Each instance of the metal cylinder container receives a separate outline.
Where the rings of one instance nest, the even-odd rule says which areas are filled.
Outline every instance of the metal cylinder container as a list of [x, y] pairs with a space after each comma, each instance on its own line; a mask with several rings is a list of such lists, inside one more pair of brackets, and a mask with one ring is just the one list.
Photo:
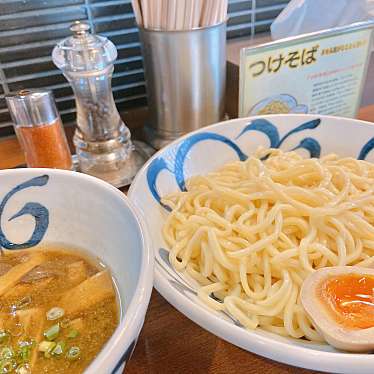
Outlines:
[[29, 127], [40, 126], [54, 122], [59, 117], [54, 100], [53, 95], [51, 91], [35, 90], [21, 90], [16, 93], [10, 94], [6, 96], [6, 100], [13, 122], [16, 127], [21, 126]]
[[146, 127], [147, 140], [158, 149], [182, 135], [207, 125], [220, 121], [224, 115], [224, 102], [226, 71], [226, 22], [212, 26], [183, 31], [164, 31], [140, 28], [140, 33], [145, 71], [150, 119]]

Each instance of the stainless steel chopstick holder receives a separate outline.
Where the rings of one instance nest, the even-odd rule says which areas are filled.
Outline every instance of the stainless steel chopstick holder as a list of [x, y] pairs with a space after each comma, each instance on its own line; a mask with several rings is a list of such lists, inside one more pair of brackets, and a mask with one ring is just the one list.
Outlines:
[[224, 115], [224, 101], [226, 70], [226, 22], [212, 26], [182, 31], [164, 31], [140, 28], [140, 32], [146, 80], [150, 120], [146, 127], [147, 140], [156, 148], [160, 148], [171, 141], [184, 134], [204, 126], [220, 121]]

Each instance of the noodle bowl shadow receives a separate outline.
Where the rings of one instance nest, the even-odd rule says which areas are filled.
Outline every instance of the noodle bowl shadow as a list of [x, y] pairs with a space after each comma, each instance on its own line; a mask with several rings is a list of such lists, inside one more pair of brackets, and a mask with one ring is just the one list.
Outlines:
[[50, 244], [57, 244], [71, 248], [81, 248], [102, 261], [110, 269], [116, 285], [120, 301], [120, 320], [115, 332], [84, 373], [90, 374], [99, 373], [122, 373], [124, 365], [129, 359], [133, 351], [144, 320], [151, 293], [153, 280], [153, 259], [146, 230], [139, 219], [137, 210], [124, 194], [110, 185], [96, 178], [75, 172], [49, 169], [18, 169], [0, 171], [1, 184], [0, 189], [0, 245], [4, 248], [16, 251], [21, 248], [31, 250]]
[[196, 323], [218, 336], [244, 349], [283, 363], [321, 371], [351, 373], [371, 373], [374, 365], [374, 355], [341, 353], [327, 345], [284, 337], [259, 329], [247, 331], [231, 315], [211, 310], [197, 298], [197, 286], [188, 276], [173, 269], [169, 262], [162, 230], [170, 207], [161, 203], [161, 198], [173, 192], [185, 190], [186, 180], [195, 175], [203, 175], [233, 161], [247, 159], [259, 146], [277, 148], [287, 151], [294, 150], [307, 157], [319, 157], [332, 152], [343, 156], [374, 162], [374, 126], [368, 122], [326, 116], [289, 114], [251, 117], [224, 122], [203, 128], [179, 139], [157, 153], [141, 170], [130, 188], [129, 197], [138, 208], [152, 236], [152, 242], [156, 260], [155, 269], [155, 287], [172, 305]]

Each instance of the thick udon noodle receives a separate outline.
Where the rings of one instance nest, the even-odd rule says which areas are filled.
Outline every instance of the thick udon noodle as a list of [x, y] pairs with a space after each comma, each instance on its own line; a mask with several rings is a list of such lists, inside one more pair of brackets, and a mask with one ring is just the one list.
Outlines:
[[185, 271], [200, 284], [197, 295], [214, 310], [226, 310], [248, 329], [259, 327], [281, 335], [318, 341], [322, 339], [303, 310], [300, 301], [300, 290], [303, 280], [316, 269], [329, 266], [346, 265], [371, 266], [374, 262], [374, 164], [350, 158], [340, 158], [333, 154], [317, 159], [305, 159], [294, 152], [283, 153], [279, 150], [259, 149], [254, 156], [243, 162], [238, 161], [226, 165], [219, 170], [204, 176], [193, 177], [187, 183], [187, 191], [175, 193], [164, 198], [162, 202], [173, 208], [163, 228], [163, 235], [170, 249], [169, 259], [177, 271]]

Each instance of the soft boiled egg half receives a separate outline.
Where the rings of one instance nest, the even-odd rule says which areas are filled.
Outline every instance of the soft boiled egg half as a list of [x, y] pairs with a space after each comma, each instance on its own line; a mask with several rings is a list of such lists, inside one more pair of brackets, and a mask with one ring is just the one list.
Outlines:
[[301, 288], [301, 301], [304, 308], [318, 330], [329, 344], [339, 349], [357, 352], [366, 352], [374, 349], [374, 269], [356, 267], [352, 266], [340, 266], [319, 269], [306, 278]]

